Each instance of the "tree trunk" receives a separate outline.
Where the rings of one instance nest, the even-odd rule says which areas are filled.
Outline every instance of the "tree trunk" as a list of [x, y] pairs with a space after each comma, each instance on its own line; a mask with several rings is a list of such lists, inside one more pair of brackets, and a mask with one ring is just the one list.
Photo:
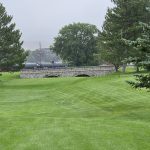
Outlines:
[[122, 72], [125, 73], [126, 71], [127, 64], [123, 64], [122, 68]]
[[136, 71], [138, 74], [139, 70], [139, 66], [136, 66]]
[[[2, 75], [2, 71], [0, 67], [0, 78]], [[1, 79], [0, 81], [1, 83]]]
[[114, 65], [115, 67], [115, 71], [118, 72], [119, 68], [119, 66], [118, 65]]

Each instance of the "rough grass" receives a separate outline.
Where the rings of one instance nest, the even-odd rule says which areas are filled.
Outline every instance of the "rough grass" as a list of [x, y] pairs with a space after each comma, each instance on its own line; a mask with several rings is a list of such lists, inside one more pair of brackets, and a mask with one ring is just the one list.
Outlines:
[[42, 79], [19, 79], [17, 74], [11, 74], [5, 73], [0, 78], [0, 146], [0, 150], [150, 150], [150, 93], [144, 90], [134, 90], [124, 81], [132, 79], [132, 74], [122, 75], [113, 75], [97, 78], [64, 78]]

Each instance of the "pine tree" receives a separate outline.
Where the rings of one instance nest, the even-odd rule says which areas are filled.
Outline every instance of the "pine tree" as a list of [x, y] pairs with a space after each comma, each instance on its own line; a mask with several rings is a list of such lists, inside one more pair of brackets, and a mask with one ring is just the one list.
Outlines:
[[22, 47], [23, 42], [21, 40], [20, 42], [21, 35], [20, 31], [15, 29], [15, 23], [11, 23], [12, 21], [12, 16], [7, 15], [7, 13], [4, 6], [0, 3], [0, 70], [11, 70], [13, 66], [16, 66], [21, 67], [27, 55], [27, 54]]
[[111, 63], [115, 65], [116, 69], [116, 71], [118, 70], [119, 66], [123, 65], [123, 61], [124, 59], [129, 57], [130, 56], [134, 56], [139, 55], [136, 50], [132, 48], [125, 44], [122, 39], [124, 38], [130, 40], [136, 40], [139, 35], [141, 34], [142, 30], [137, 26], [141, 20], [141, 22], [143, 22], [147, 23], [149, 21], [150, 17], [150, 13], [146, 9], [149, 4], [149, 0], [112, 0], [115, 5], [115, 7], [107, 10], [106, 19], [103, 26], [103, 29], [100, 36], [98, 45], [100, 50], [101, 57], [105, 59], [106, 61]]
[[147, 68], [148, 71], [150, 68], [150, 23], [148, 24], [144, 23], [140, 23], [140, 26], [142, 30], [143, 28], [143, 32], [140, 37], [138, 37], [135, 41], [131, 41], [127, 40], [126, 42], [130, 45], [133, 46], [133, 47], [135, 50], [136, 51], [140, 54], [139, 57], [134, 57], [130, 59], [137, 60], [139, 65], [144, 67]]
[[[126, 41], [128, 44], [133, 46], [136, 51], [137, 51], [142, 55], [140, 56], [135, 58], [134, 56], [133, 60], [136, 59], [137, 59], [139, 64], [144, 67], [149, 71], [150, 71], [150, 21], [149, 24], [141, 23], [140, 24], [140, 25], [143, 30], [143, 32], [139, 38], [138, 37], [136, 41]], [[136, 75], [136, 78], [137, 82], [128, 81], [128, 83], [132, 85], [135, 88], [145, 88], [150, 89], [150, 74], [146, 75]]]

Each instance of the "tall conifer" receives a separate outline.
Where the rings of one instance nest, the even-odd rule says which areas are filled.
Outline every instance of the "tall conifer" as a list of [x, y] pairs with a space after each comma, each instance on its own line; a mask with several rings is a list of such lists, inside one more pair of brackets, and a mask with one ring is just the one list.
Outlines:
[[17, 66], [21, 67], [27, 55], [27, 54], [22, 47], [23, 42], [21, 40], [20, 42], [21, 35], [20, 31], [15, 29], [15, 23], [11, 23], [12, 21], [12, 16], [7, 15], [7, 13], [3, 5], [0, 2], [0, 70], [10, 70], [13, 66]]

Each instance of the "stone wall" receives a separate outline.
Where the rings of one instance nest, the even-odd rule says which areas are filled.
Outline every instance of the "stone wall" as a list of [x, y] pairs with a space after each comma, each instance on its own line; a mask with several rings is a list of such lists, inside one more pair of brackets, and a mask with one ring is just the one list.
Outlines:
[[98, 66], [96, 67], [90, 67], [68, 68], [70, 67], [64, 68], [54, 69], [50, 68], [52, 69], [32, 69], [22, 70], [20, 76], [22, 78], [38, 78], [55, 77], [74, 77], [84, 75], [92, 77], [93, 76], [100, 76], [108, 74], [114, 72], [114, 67], [112, 66]]

